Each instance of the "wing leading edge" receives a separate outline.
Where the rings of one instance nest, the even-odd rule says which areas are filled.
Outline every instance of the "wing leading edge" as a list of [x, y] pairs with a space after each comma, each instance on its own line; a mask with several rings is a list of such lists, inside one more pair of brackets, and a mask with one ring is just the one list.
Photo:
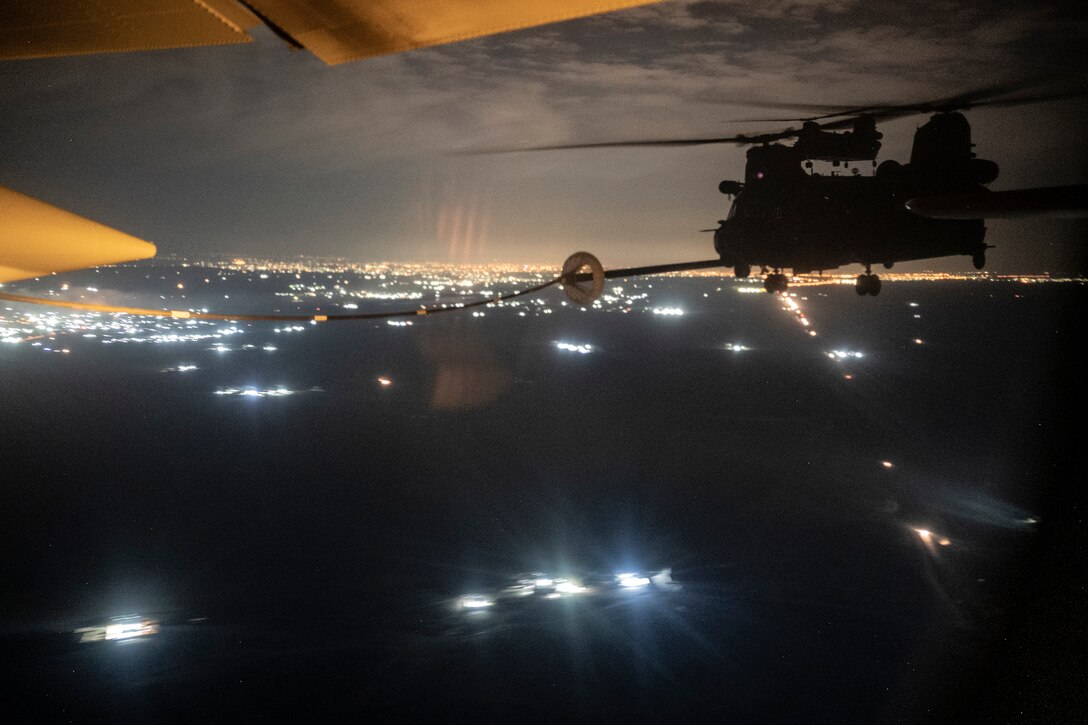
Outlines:
[[59, 0], [51, 3], [38, 0], [4, 0], [0, 5], [0, 60], [6, 60], [241, 43], [252, 41], [246, 30], [262, 22], [331, 65], [379, 55], [449, 43], [648, 4], [659, 0]]

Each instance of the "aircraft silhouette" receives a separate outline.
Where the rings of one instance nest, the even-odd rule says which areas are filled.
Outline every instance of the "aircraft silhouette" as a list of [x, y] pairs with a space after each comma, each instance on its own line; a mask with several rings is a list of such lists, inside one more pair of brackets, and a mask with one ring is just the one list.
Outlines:
[[[856, 280], [857, 295], [877, 296], [881, 288], [880, 278], [871, 271], [876, 263], [890, 269], [895, 263], [961, 255], [970, 257], [976, 270], [986, 264], [985, 218], [1040, 215], [1081, 216], [1088, 212], [1088, 185], [992, 192], [986, 187], [999, 176], [998, 164], [974, 154], [970, 125], [961, 111], [980, 106], [1013, 106], [1079, 95], [1082, 91], [1008, 96], [1021, 84], [1005, 84], [928, 102], [890, 106], [832, 107], [826, 113], [802, 119], [765, 119], [802, 121], [802, 127], [762, 134], [690, 139], [665, 139], [558, 145], [504, 151], [646, 146], [685, 146], [722, 143], [749, 145], [744, 181], [723, 180], [718, 190], [735, 198], [729, 213], [712, 232], [719, 259], [642, 268], [656, 272], [724, 266], [733, 268], [737, 277], [748, 277], [753, 267], [763, 268], [768, 293], [787, 290], [786, 268], [797, 274], [826, 271], [857, 263], [866, 269]], [[910, 160], [904, 164], [890, 159], [876, 166], [881, 136], [875, 122], [921, 113], [934, 114], [915, 133]], [[813, 172], [812, 160], [831, 161], [835, 167], [857, 161], [871, 161], [876, 173], [863, 176], [855, 165], [848, 174], [836, 170], [826, 175]], [[591, 278], [587, 272], [569, 272], [567, 282], [575, 284]], [[775, 142], [793, 138], [792, 146]]]

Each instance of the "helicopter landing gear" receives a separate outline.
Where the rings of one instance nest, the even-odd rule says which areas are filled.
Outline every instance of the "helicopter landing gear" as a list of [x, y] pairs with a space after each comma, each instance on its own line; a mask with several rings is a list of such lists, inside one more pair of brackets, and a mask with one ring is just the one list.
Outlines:
[[765, 290], [769, 293], [787, 292], [788, 287], [788, 279], [785, 274], [777, 273], [772, 273], [767, 276], [764, 281]]
[[745, 263], [737, 263], [734, 267], [735, 276], [738, 278], [746, 278], [750, 275], [751, 269], [750, 265]]
[[856, 279], [855, 290], [858, 296], [877, 296], [881, 289], [881, 281], [879, 276], [867, 272], [858, 276]]
[[972, 261], [973, 267], [977, 270], [982, 270], [985, 266], [986, 262], [985, 251], [979, 251], [972, 255]]

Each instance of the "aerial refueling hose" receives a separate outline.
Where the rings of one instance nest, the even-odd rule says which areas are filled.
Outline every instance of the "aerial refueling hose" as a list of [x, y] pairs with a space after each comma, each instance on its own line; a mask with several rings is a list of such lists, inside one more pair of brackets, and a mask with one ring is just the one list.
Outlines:
[[555, 285], [561, 285], [569, 298], [577, 304], [586, 305], [592, 303], [602, 292], [605, 279], [639, 276], [722, 266], [721, 260], [710, 260], [609, 270], [605, 271], [595, 256], [586, 252], [576, 252], [567, 259], [559, 276], [547, 282], [517, 291], [469, 302], [443, 306], [433, 305], [407, 310], [329, 315], [317, 314], [306, 315], [260, 314], [232, 314], [106, 305], [21, 295], [0, 292], [0, 300], [78, 310], [180, 319], [220, 320], [225, 321], [275, 321], [298, 322], [354, 321], [423, 316], [455, 312], [497, 303], [536, 293]]

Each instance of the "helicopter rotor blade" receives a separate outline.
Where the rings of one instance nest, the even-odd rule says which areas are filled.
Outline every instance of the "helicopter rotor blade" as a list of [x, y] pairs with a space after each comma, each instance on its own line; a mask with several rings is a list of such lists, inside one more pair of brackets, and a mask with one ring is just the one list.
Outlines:
[[563, 150], [601, 148], [634, 147], [681, 147], [714, 144], [737, 144], [741, 145], [766, 143], [796, 136], [799, 132], [793, 128], [775, 132], [762, 134], [686, 139], [653, 139], [549, 145], [529, 147], [510, 147], [470, 152], [476, 154], [506, 153], [528, 151]]
[[810, 110], [821, 112], [815, 115], [805, 117], [752, 119], [738, 122], [767, 122], [790, 123], [814, 121], [851, 116], [868, 115], [877, 120], [889, 120], [915, 114], [949, 112], [981, 107], [1007, 107], [1075, 97], [1088, 93], [1088, 89], [1082, 85], [1062, 90], [1027, 93], [1029, 89], [1036, 88], [1042, 83], [1052, 81], [1047, 78], [1033, 78], [1014, 81], [1007, 81], [929, 101], [903, 104], [874, 104], [858, 106], [777, 103], [769, 104], [751, 104], [772, 108]]
[[988, 191], [938, 195], [915, 198], [906, 202], [906, 209], [921, 216], [937, 219], [1022, 218], [1029, 217], [1088, 218], [1088, 185], [1063, 186], [1013, 190], [993, 192]]
[[[1003, 107], [1036, 103], [1080, 96], [1088, 93], [1088, 86], [1081, 85], [1073, 89], [1028, 93], [1027, 89], [1040, 86], [1042, 79], [1008, 81], [926, 102], [890, 105], [802, 107], [830, 111], [820, 115], [797, 119], [776, 119], [781, 122], [815, 122], [822, 131], [852, 130], [859, 116], [866, 116], [874, 120], [890, 120], [923, 113], [939, 113], [981, 107]], [[802, 130], [791, 127], [777, 131], [727, 136], [681, 139], [649, 139], [486, 149], [464, 152], [473, 155], [532, 151], [638, 147], [681, 147], [716, 144], [754, 145], [795, 138], [802, 134]], [[793, 107], [795, 104], [777, 104], [783, 107]], [[1018, 92], [1022, 95], [1009, 95]]]

